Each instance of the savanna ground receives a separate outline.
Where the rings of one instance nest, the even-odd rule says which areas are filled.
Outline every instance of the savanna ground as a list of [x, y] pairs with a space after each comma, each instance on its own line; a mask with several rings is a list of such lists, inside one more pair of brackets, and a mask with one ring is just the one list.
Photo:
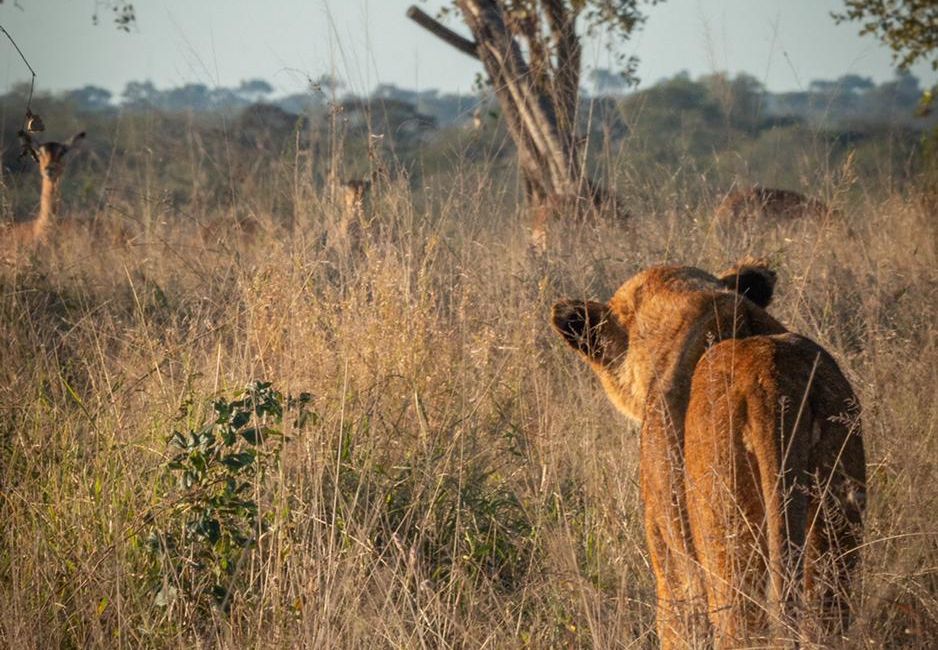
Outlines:
[[[654, 648], [654, 585], [644, 543], [637, 486], [638, 431], [614, 411], [591, 374], [548, 329], [550, 306], [560, 297], [607, 298], [626, 277], [649, 264], [672, 261], [719, 271], [747, 253], [770, 258], [780, 275], [773, 314], [831, 351], [862, 399], [870, 485], [861, 577], [848, 647], [929, 647], [938, 632], [938, 478], [936, 312], [938, 289], [935, 209], [912, 174], [856, 150], [831, 156], [828, 142], [808, 140], [803, 149], [767, 144], [766, 164], [842, 210], [828, 220], [731, 224], [714, 222], [713, 209], [727, 185], [693, 164], [630, 165], [630, 149], [618, 151], [615, 184], [632, 205], [630, 220], [553, 225], [548, 255], [531, 255], [510, 164], [480, 162], [455, 145], [447, 155], [450, 171], [410, 181], [384, 166], [361, 224], [329, 202], [299, 149], [266, 161], [220, 149], [208, 156], [192, 130], [169, 152], [160, 149], [155, 126], [141, 119], [139, 140], [123, 145], [136, 162], [126, 166], [118, 148], [96, 158], [95, 176], [72, 176], [64, 188], [63, 219], [82, 222], [0, 271], [0, 636], [6, 647], [277, 647]], [[212, 400], [231, 400], [254, 380], [268, 381], [286, 396], [308, 393], [304, 418], [283, 417], [285, 439], [237, 437], [230, 449], [247, 454], [226, 465], [186, 435], [213, 420]], [[28, 206], [37, 178], [27, 174], [4, 179], [3, 201]], [[185, 463], [172, 465], [177, 430], [189, 446]], [[769, 183], [783, 175], [750, 173], [747, 180]], [[243, 499], [222, 488], [244, 482]]]

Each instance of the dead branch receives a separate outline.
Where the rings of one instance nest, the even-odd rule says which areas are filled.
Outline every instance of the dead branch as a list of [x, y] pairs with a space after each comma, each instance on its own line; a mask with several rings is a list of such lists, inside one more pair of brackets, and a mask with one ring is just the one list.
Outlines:
[[476, 59], [479, 59], [476, 43], [465, 38], [448, 28], [416, 6], [412, 5], [407, 9], [406, 16], [431, 33], [463, 53]]

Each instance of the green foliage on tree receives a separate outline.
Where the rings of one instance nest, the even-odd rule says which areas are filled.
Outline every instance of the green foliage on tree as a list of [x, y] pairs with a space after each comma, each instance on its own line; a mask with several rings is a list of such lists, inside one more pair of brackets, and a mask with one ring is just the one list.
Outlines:
[[845, 0], [845, 11], [832, 14], [838, 23], [849, 21], [862, 23], [861, 34], [873, 34], [891, 48], [897, 65], [904, 70], [921, 61], [930, 62], [932, 69], [938, 70], [938, 4], [933, 0]]
[[122, 31], [129, 32], [136, 24], [136, 15], [134, 3], [123, 0], [98, 0], [95, 4], [95, 10], [92, 16], [92, 21], [96, 26], [101, 20], [101, 14], [110, 14], [116, 28]]
[[[893, 58], [900, 70], [905, 71], [918, 62], [930, 63], [932, 69], [938, 71], [938, 3], [934, 0], [845, 0], [845, 11], [832, 13], [838, 23], [850, 21], [861, 23], [861, 35], [872, 34], [889, 46], [893, 53]], [[924, 90], [920, 107], [923, 114], [929, 112], [934, 99], [935, 88]]]

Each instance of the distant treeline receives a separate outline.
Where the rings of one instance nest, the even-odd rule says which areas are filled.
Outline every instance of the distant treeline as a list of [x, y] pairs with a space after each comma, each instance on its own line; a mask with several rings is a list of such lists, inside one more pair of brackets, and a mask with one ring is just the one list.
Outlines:
[[[149, 82], [130, 82], [118, 98], [98, 87], [34, 96], [31, 107], [44, 118], [47, 129], [41, 139], [61, 139], [83, 130], [89, 134], [70, 166], [71, 200], [103, 200], [91, 190], [106, 176], [109, 186], [135, 189], [143, 176], [161, 188], [161, 200], [183, 211], [227, 201], [234, 183], [264, 183], [283, 174], [305, 176], [317, 187], [325, 187], [330, 177], [365, 178], [378, 174], [420, 189], [451, 186], [473, 173], [509, 188], [517, 188], [515, 151], [498, 106], [483, 89], [476, 95], [407, 90], [385, 83], [364, 97], [347, 91], [336, 79], [325, 77], [310, 82], [308, 92], [282, 97], [264, 80], [248, 80], [233, 88], [212, 88], [197, 83], [161, 90]], [[676, 205], [694, 204], [702, 177], [713, 187], [724, 188], [743, 182], [798, 189], [829, 185], [834, 176], [861, 179], [864, 187], [893, 185], [924, 173], [934, 159], [938, 113], [917, 117], [921, 88], [917, 78], [905, 74], [880, 84], [852, 75], [832, 81], [813, 81], [803, 92], [769, 93], [753, 76], [716, 74], [695, 78], [682, 73], [633, 92], [593, 74], [577, 118], [587, 164], [595, 176], [631, 200], [653, 204], [668, 195]], [[22, 153], [16, 133], [21, 128], [28, 88], [18, 87], [0, 97], [0, 214], [27, 214], [35, 199], [35, 167]], [[287, 199], [278, 195], [278, 214], [291, 215]]]
[[[917, 119], [917, 105], [923, 93], [919, 80], [911, 74], [898, 72], [893, 80], [876, 85], [870, 78], [852, 74], [833, 80], [814, 80], [803, 91], [771, 93], [754, 77], [744, 74], [732, 78], [720, 72], [693, 80], [685, 71], [642, 90], [628, 92], [618, 76], [602, 68], [588, 74], [591, 87], [582, 89], [583, 103], [637, 102], [649, 98], [666, 99], [685, 109], [712, 109], [732, 116], [735, 120], [759, 122], [765, 120], [794, 119], [828, 127], [869, 123], [898, 123], [913, 129], [926, 128], [935, 121]], [[407, 105], [414, 116], [419, 116], [425, 126], [446, 127], [468, 122], [494, 107], [484, 90], [474, 95], [443, 93], [435, 89], [419, 91], [401, 88], [392, 84], [379, 84], [369, 96], [358, 96], [346, 90], [341, 80], [325, 75], [309, 82], [307, 92], [275, 97], [272, 85], [262, 79], [246, 80], [236, 87], [211, 87], [198, 82], [161, 90], [149, 81], [130, 81], [118, 97], [104, 88], [91, 85], [46, 97], [68, 103], [78, 112], [103, 112], [123, 110], [157, 110], [169, 112], [235, 112], [259, 103], [275, 106], [290, 114], [309, 115], [327, 111], [330, 106], [389, 102], [399, 108]], [[28, 92], [28, 85], [21, 83], [0, 99], [7, 106]]]

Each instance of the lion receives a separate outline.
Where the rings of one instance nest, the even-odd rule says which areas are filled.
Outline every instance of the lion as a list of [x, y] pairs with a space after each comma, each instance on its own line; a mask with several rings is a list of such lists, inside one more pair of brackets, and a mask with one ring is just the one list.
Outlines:
[[716, 215], [721, 218], [731, 218], [756, 217], [779, 221], [807, 216], [824, 217], [835, 213], [823, 202], [791, 190], [763, 187], [758, 184], [748, 188], [732, 190], [723, 199], [717, 209]]
[[727, 648], [804, 639], [820, 639], [843, 632], [849, 620], [850, 581], [855, 571], [865, 499], [865, 464], [857, 398], [833, 358], [815, 342], [791, 332], [765, 311], [773, 296], [776, 275], [764, 262], [748, 259], [718, 276], [693, 267], [659, 266], [645, 270], [623, 284], [608, 303], [567, 299], [553, 306], [553, 327], [595, 371], [614, 406], [640, 424], [640, 484], [647, 544], [656, 581], [657, 628], [662, 648], [714, 646]]

